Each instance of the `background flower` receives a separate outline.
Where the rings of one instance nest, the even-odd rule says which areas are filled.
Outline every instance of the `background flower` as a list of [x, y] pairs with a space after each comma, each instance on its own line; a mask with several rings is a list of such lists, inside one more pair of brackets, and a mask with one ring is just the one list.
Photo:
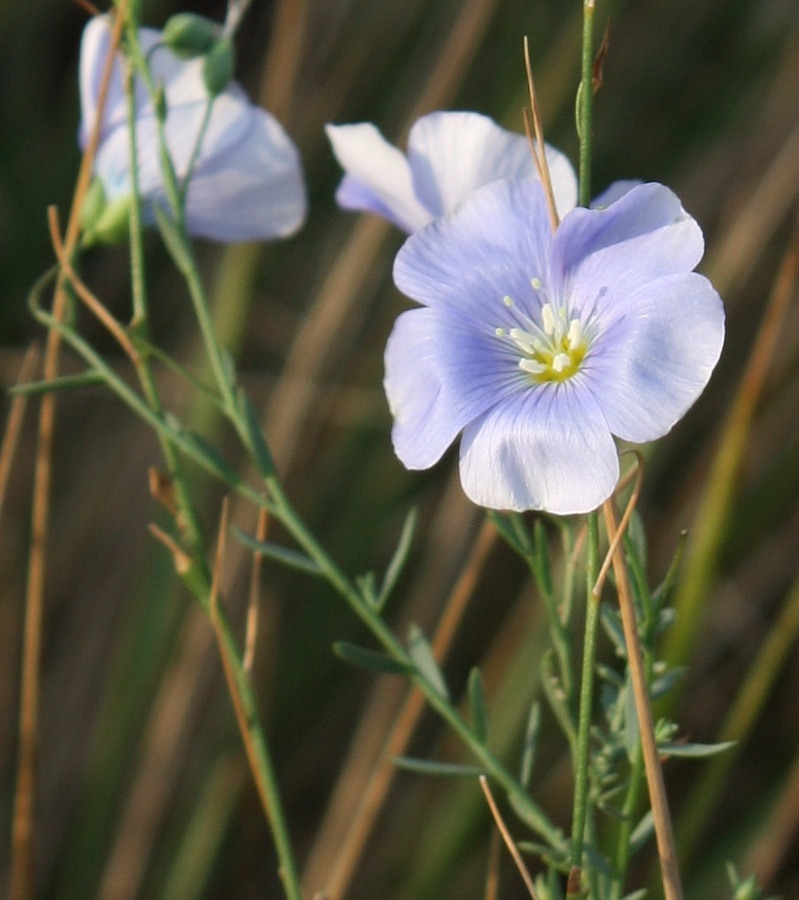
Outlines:
[[[409, 233], [417, 231], [435, 218], [451, 212], [476, 189], [498, 179], [537, 176], [527, 138], [501, 128], [488, 117], [472, 112], [435, 112], [419, 118], [410, 131], [407, 156], [386, 141], [374, 125], [367, 123], [325, 127], [335, 154], [346, 173], [337, 190], [336, 199], [343, 208], [375, 212]], [[562, 215], [575, 206], [577, 199], [577, 182], [570, 162], [562, 153], [547, 145], [546, 152], [558, 213]]]
[[[191, 234], [228, 242], [284, 237], [298, 230], [306, 214], [306, 197], [298, 151], [279, 123], [265, 111], [253, 105], [235, 81], [216, 98], [186, 197], [186, 223]], [[178, 178], [185, 177], [206, 110], [208, 95], [202, 76], [202, 59], [183, 60], [160, 44], [161, 32], [151, 29], [140, 30], [141, 49], [147, 55], [155, 82], [163, 85], [167, 108], [165, 130], [168, 147]], [[126, 95], [123, 86], [122, 63], [116, 61], [104, 114], [95, 168], [109, 203], [129, 195], [132, 189]], [[153, 204], [167, 205], [158, 153], [157, 124], [154, 109], [140, 78], [135, 84], [138, 174], [145, 221], [153, 222]], [[80, 67], [81, 116], [80, 141], [83, 146], [96, 118], [100, 79], [110, 40], [108, 17], [96, 17], [87, 24], [82, 41]]]
[[385, 386], [394, 418], [393, 441], [398, 456], [409, 469], [431, 467], [461, 431], [460, 472], [464, 490], [475, 503], [495, 509], [541, 509], [560, 514], [589, 512], [610, 495], [618, 476], [618, 458], [613, 436], [638, 443], [661, 437], [681, 418], [703, 390], [718, 359], [725, 331], [721, 300], [706, 278], [691, 271], [703, 255], [702, 233], [671, 191], [658, 184], [637, 185], [605, 209], [573, 209], [552, 234], [541, 185], [529, 179], [494, 183], [475, 193], [453, 216], [436, 221], [409, 239], [397, 255], [394, 271], [396, 286], [425, 307], [401, 314], [387, 344]]

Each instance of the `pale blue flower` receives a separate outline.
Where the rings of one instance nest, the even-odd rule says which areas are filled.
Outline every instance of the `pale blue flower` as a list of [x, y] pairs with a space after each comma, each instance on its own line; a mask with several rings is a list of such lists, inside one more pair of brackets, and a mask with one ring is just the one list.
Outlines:
[[397, 256], [393, 272], [398, 288], [424, 306], [402, 313], [395, 325], [385, 352], [385, 386], [394, 421], [393, 443], [400, 460], [411, 470], [434, 465], [461, 432], [460, 473], [465, 493], [477, 504], [496, 509], [539, 509], [561, 514], [590, 512], [612, 493], [620, 471], [614, 436], [637, 444], [661, 437], [683, 416], [703, 390], [720, 355], [725, 332], [722, 302], [706, 278], [692, 271], [703, 254], [702, 232], [671, 191], [657, 183], [634, 186], [604, 209], [573, 208], [553, 234], [541, 185], [529, 179], [497, 182], [475, 192], [454, 214], [437, 220], [408, 239]]
[[[412, 126], [409, 136], [407, 156], [386, 141], [373, 124], [327, 125], [326, 130], [335, 154], [345, 173], [336, 194], [337, 201], [343, 208], [374, 212], [388, 219], [407, 233], [415, 232], [436, 218], [452, 212], [476, 189], [497, 180], [537, 176], [527, 138], [501, 128], [488, 117], [472, 112], [435, 112], [422, 117]], [[562, 216], [577, 203], [577, 181], [569, 159], [548, 145], [546, 153], [557, 211]]]
[[[285, 237], [298, 230], [306, 215], [306, 196], [298, 151], [279, 123], [263, 109], [253, 105], [234, 81], [216, 99], [189, 186], [186, 201], [186, 220], [189, 233], [225, 242], [234, 242]], [[147, 55], [155, 82], [163, 86], [167, 112], [165, 127], [168, 149], [179, 180], [185, 177], [206, 110], [208, 95], [202, 76], [202, 58], [181, 59], [161, 44], [161, 32], [144, 28], [139, 32], [142, 51]], [[127, 105], [120, 58], [116, 60], [105, 110], [95, 168], [109, 204], [128, 197], [132, 190]], [[141, 81], [135, 84], [138, 176], [145, 220], [152, 223], [154, 203], [168, 210], [158, 152], [157, 125], [154, 108]], [[97, 117], [97, 100], [104, 63], [110, 43], [109, 17], [97, 16], [87, 24], [82, 39], [80, 69], [82, 116], [80, 140], [83, 147]]]

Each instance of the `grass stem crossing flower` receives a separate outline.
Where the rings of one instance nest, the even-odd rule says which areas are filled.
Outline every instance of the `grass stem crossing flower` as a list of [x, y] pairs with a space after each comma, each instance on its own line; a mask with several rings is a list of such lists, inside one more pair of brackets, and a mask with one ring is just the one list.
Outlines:
[[[475, 190], [494, 181], [528, 176], [537, 177], [527, 138], [503, 129], [486, 116], [472, 112], [434, 112], [418, 119], [409, 134], [407, 155], [387, 142], [373, 124], [328, 125], [326, 129], [335, 154], [345, 173], [336, 194], [337, 201], [343, 208], [374, 212], [388, 219], [407, 233], [415, 232], [436, 218], [452, 212]], [[577, 181], [568, 157], [548, 145], [546, 152], [558, 214], [562, 215], [575, 206], [577, 199]]]

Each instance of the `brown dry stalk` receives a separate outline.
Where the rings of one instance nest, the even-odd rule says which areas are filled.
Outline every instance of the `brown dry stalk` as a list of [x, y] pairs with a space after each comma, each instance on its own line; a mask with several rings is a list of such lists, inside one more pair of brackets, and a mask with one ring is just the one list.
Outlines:
[[[613, 563], [636, 711], [652, 810], [663, 884], [665, 900], [682, 900], [683, 895], [676, 855], [675, 843], [663, 776], [654, 731], [654, 727], [628, 572], [622, 548], [618, 543], [613, 558]], [[607, 532], [612, 541], [620, 530], [617, 524], [615, 511], [612, 500], [607, 500], [603, 506]]]
[[[19, 439], [22, 424], [27, 403], [27, 394], [21, 393], [13, 397], [0, 451], [0, 518], [2, 513], [12, 465]], [[32, 344], [26, 352], [17, 379], [17, 384], [25, 384], [31, 380], [39, 361], [40, 352], [38, 344]]]
[[[524, 57], [530, 106], [530, 115], [527, 109], [522, 110], [526, 134], [534, 162], [541, 182], [544, 188], [548, 211], [553, 233], [558, 229], [559, 219], [556, 207], [552, 182], [546, 155], [540, 112], [533, 78], [528, 39], [525, 34], [524, 39]], [[532, 130], [530, 120], [532, 116]]]
[[[35, 461], [31, 527], [31, 547], [29, 556], [22, 655], [17, 775], [12, 830], [12, 855], [9, 900], [31, 900], [35, 893], [34, 832], [34, 801], [36, 785], [36, 761], [38, 750], [38, 716], [40, 684], [41, 637], [52, 476], [52, 451], [55, 422], [56, 397], [52, 393], [44, 395], [40, 403], [39, 432]], [[119, 43], [129, 0], [121, 0], [114, 22], [108, 56], [105, 62], [98, 95], [97, 114], [80, 166], [64, 242], [65, 256], [70, 257], [76, 247], [80, 231], [80, 211], [91, 177], [111, 75], [114, 54]], [[56, 379], [59, 367], [60, 334], [51, 329], [47, 337], [43, 374], [45, 382]], [[53, 314], [56, 321], [62, 321], [66, 306], [64, 275], [60, 272], [54, 295]]]
[[47, 210], [51, 242], [62, 271], [73, 288], [87, 307], [106, 328], [115, 339], [134, 365], [138, 365], [139, 355], [129, 338], [125, 329], [120, 322], [114, 318], [104, 305], [89, 289], [76, 273], [71, 263], [60, 236], [60, 225], [57, 207], [51, 206]]
[[[253, 559], [246, 624], [245, 639], [245, 649], [243, 661], [243, 670], [250, 676], [254, 660], [258, 634], [260, 599], [260, 588], [263, 554], [256, 551], [253, 555]], [[265, 541], [267, 536], [268, 514], [267, 509], [261, 508], [259, 512], [256, 535], [256, 539], [261, 542]]]
[[494, 820], [507, 848], [510, 853], [523, 880], [532, 900], [538, 900], [538, 896], [533, 883], [532, 878], [516, 845], [499, 811], [489, 786], [486, 776], [480, 775], [479, 780]]

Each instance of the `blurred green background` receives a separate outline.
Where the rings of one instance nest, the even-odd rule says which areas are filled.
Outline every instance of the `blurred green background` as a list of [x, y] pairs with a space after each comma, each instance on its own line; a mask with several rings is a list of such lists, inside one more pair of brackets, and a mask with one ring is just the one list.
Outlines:
[[[221, 331], [259, 408], [290, 495], [346, 571], [385, 567], [409, 504], [419, 504], [421, 528], [389, 617], [402, 634], [412, 619], [432, 632], [483, 521], [461, 496], [451, 454], [431, 472], [407, 474], [390, 452], [390, 420], [381, 389], [383, 345], [394, 318], [407, 305], [390, 282], [391, 262], [402, 236], [375, 220], [337, 211], [332, 195], [340, 175], [323, 133], [324, 122], [374, 121], [389, 139], [401, 142], [415, 116], [436, 108], [477, 109], [520, 131], [525, 97], [522, 36], [528, 34], [547, 140], [577, 158], [573, 114], [579, 62], [580, 9], [576, 0], [403, 0], [254, 0], [238, 39], [238, 76], [284, 123], [303, 153], [310, 198], [309, 220], [300, 235], [278, 246], [199, 249]], [[244, 760], [210, 630], [176, 581], [167, 555], [146, 530], [163, 516], [147, 492], [147, 469], [161, 463], [153, 436], [101, 389], [60, 397], [43, 649], [37, 879], [42, 898], [275, 898], [281, 896], [271, 844]], [[729, 323], [725, 353], [705, 396], [650, 457], [641, 509], [649, 531], [652, 580], [662, 577], [680, 536], [700, 509], [722, 432], [784, 256], [794, 243], [799, 182], [799, 8], [793, 0], [599, 0], [598, 35], [610, 20], [610, 44], [595, 113], [595, 193], [617, 177], [658, 180], [673, 188], [704, 229], [708, 251], [701, 266], [725, 299]], [[793, 303], [781, 324], [753, 421], [744, 424], [741, 463], [723, 482], [730, 490], [699, 574], [699, 625], [681, 647], [690, 667], [676, 715], [692, 741], [718, 740], [728, 709], [759, 676], [764, 690], [742, 702], [752, 721], [716, 788], [702, 780], [711, 763], [674, 761], [667, 764], [689, 899], [726, 897], [724, 860], [759, 873], [770, 892], [799, 898], [799, 659], [795, 645], [799, 535], [799, 320]], [[403, 696], [402, 684], [348, 669], [330, 650], [334, 639], [366, 640], [351, 615], [325, 586], [266, 565], [255, 682], [277, 763], [308, 896], [330, 886], [348, 823]], [[49, 203], [67, 214], [79, 162], [76, 66], [86, 12], [70, 2], [5, 3], [0, 6], [0, 202], [0, 370], [4, 387], [14, 383], [27, 344], [43, 337], [27, 311], [26, 293], [53, 261], [44, 215]], [[342, 894], [354, 900], [482, 898], [490, 827], [477, 787], [398, 775]], [[482, 562], [444, 669], [456, 696], [475, 663], [485, 668], [497, 744], [514, 760], [537, 679], [543, 616], [522, 564], [494, 541]], [[36, 401], [29, 403], [0, 525], [0, 894], [7, 884]], [[185, 290], [152, 235], [148, 263], [154, 337], [191, 366], [198, 341]], [[570, 822], [570, 779], [556, 727], [547, 717], [534, 790], [560, 825]], [[82, 259], [83, 277], [122, 319], [130, 305], [125, 249], [93, 250]], [[165, 373], [162, 388], [169, 404], [235, 456], [235, 442]], [[242, 622], [249, 574], [247, 555], [231, 547], [225, 571], [225, 599], [235, 623]], [[410, 741], [413, 754], [458, 759], [459, 748], [427, 714]], [[222, 19], [223, 3], [183, 4], [144, 0], [142, 22], [159, 27], [171, 13], [189, 9]], [[197, 476], [209, 542], [215, 534], [220, 492]], [[505, 863], [502, 900], [526, 896]], [[89, 320], [85, 332], [115, 359], [117, 350]], [[234, 507], [235, 524], [254, 531], [254, 512]], [[645, 886], [651, 858], [645, 857], [635, 878]], [[703, 802], [709, 812], [694, 828], [689, 819]]]

